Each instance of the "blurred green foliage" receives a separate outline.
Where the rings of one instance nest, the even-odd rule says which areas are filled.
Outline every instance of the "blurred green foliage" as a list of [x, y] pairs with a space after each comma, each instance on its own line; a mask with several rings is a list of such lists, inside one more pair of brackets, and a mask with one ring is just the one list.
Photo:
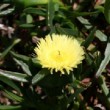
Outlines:
[[[0, 66], [0, 110], [109, 110], [110, 108], [110, 59], [110, 10], [110, 0], [47, 0], [1, 0], [0, 3]], [[49, 70], [40, 68], [41, 66], [35, 57], [34, 49], [39, 38], [44, 38], [48, 34], [53, 34], [51, 33], [64, 34], [76, 37], [81, 43], [84, 48], [85, 52], [85, 60], [69, 75], [63, 75], [55, 74], [51, 75]]]

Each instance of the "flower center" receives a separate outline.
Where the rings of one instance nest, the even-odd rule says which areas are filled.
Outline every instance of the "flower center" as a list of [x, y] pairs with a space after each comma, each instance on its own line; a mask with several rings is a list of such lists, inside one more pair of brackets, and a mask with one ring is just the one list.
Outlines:
[[58, 51], [52, 53], [51, 58], [54, 59], [55, 62], [62, 62], [63, 60], [63, 56], [61, 52], [61, 51], [58, 50]]

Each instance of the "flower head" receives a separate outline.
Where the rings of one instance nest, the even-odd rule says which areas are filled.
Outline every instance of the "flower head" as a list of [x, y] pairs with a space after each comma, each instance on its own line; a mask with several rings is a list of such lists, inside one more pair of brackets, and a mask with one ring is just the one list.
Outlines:
[[81, 63], [84, 58], [84, 51], [82, 47], [81, 47], [79, 43], [76, 39], [72, 37], [68, 37], [67, 35], [63, 35], [51, 34], [53, 35], [48, 35], [43, 39], [42, 37], [38, 43], [38, 46], [34, 49], [36, 54], [37, 54], [37, 58], [40, 62], [40, 63], [42, 66], [42, 68], [47, 68], [51, 70], [51, 72], [52, 74], [54, 69], [55, 71], [56, 72], [61, 71], [61, 74], [64, 74], [65, 72], [65, 70], [68, 74], [74, 69], [72, 68], [77, 68], [77, 65]]

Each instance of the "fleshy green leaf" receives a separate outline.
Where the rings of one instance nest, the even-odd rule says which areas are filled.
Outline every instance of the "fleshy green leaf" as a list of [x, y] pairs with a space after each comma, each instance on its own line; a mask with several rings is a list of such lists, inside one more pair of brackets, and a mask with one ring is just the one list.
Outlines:
[[9, 47], [5, 50], [4, 51], [0, 56], [0, 60], [4, 58], [8, 53], [15, 45], [21, 41], [20, 39], [15, 39]]
[[97, 38], [101, 41], [107, 41], [107, 37], [104, 33], [99, 30], [96, 30], [95, 34]]
[[47, 15], [46, 14], [43, 9], [33, 8], [34, 7], [30, 7], [23, 10], [25, 11], [22, 12], [29, 14], [35, 14], [43, 16]]
[[86, 57], [86, 61], [88, 65], [91, 65], [93, 62], [93, 58], [87, 53], [85, 55]]
[[0, 12], [0, 16], [2, 16], [12, 13], [14, 10], [14, 8], [10, 8], [6, 10]]
[[17, 60], [16, 58], [13, 59], [20, 65], [24, 72], [30, 76], [32, 75], [28, 65], [21, 60]]
[[103, 13], [104, 13], [104, 7], [100, 5], [96, 5], [94, 8], [98, 10]]
[[7, 105], [0, 105], [0, 110], [21, 110], [22, 107], [19, 105], [15, 106]]
[[92, 26], [90, 22], [88, 21], [89, 20], [84, 18], [80, 16], [76, 18], [88, 29], [92, 28]]
[[104, 14], [106, 19], [109, 24], [110, 24], [110, 0], [106, 0], [105, 2], [104, 9]]
[[24, 55], [18, 54], [13, 51], [10, 51], [11, 55], [15, 58], [19, 60], [22, 60], [24, 62], [28, 62], [30, 58], [30, 57]]
[[47, 18], [47, 23], [51, 30], [52, 33], [54, 29], [53, 24], [54, 15], [55, 11], [55, 6], [54, 8], [55, 4], [53, 1], [54, 0], [49, 0], [48, 5]]
[[13, 81], [8, 78], [4, 76], [0, 76], [0, 81], [4, 82], [6, 84], [16, 90], [20, 93], [20, 89]]
[[105, 68], [108, 63], [109, 63], [110, 59], [110, 43], [107, 43], [106, 49], [105, 52], [105, 57], [102, 61], [98, 70], [96, 74], [96, 77], [99, 77]]
[[32, 23], [33, 21], [33, 19], [31, 15], [29, 14], [27, 14], [26, 19], [27, 23]]
[[100, 76], [98, 79], [98, 82], [102, 90], [106, 97], [107, 95], [108, 97], [109, 91], [109, 90], [106, 84], [104, 76]]
[[25, 28], [31, 28], [35, 26], [36, 25], [32, 24], [26, 23], [28, 24], [23, 24], [19, 25], [20, 27]]
[[22, 102], [23, 100], [24, 99], [20, 96], [18, 96], [18, 95], [13, 93], [6, 90], [4, 90], [4, 95], [10, 99], [14, 101]]
[[93, 29], [90, 33], [86, 40], [85, 41], [82, 45], [86, 47], [87, 48], [93, 40], [94, 39], [94, 35], [96, 31], [96, 28], [93, 28]]
[[35, 66], [40, 67], [41, 67], [41, 65], [38, 59], [36, 58], [32, 58], [32, 62]]
[[105, 77], [101, 75], [100, 75], [97, 80], [102, 91], [105, 97], [104, 96], [104, 100], [106, 103], [107, 108], [110, 109], [110, 96], [109, 87], [108, 89], [107, 85], [105, 81]]
[[38, 58], [32, 58], [24, 55], [18, 54], [12, 51], [10, 52], [13, 57], [19, 60], [25, 62], [23, 63], [28, 63], [29, 61], [33, 61], [31, 62], [35, 65], [33, 66], [41, 67], [41, 65], [37, 59]]
[[25, 74], [20, 73], [16, 72], [9, 71], [1, 70], [0, 68], [0, 76], [3, 76], [17, 81], [24, 82], [28, 82], [26, 78], [27, 78], [27, 75]]
[[41, 80], [46, 76], [48, 75], [49, 71], [47, 69], [43, 69], [37, 73], [33, 78], [32, 80], [32, 84], [36, 84], [37, 83]]
[[57, 26], [55, 27], [57, 31], [61, 34], [71, 35], [74, 36], [78, 36], [78, 32], [75, 28], [74, 30], [72, 29], [67, 28], [63, 28], [59, 26]]

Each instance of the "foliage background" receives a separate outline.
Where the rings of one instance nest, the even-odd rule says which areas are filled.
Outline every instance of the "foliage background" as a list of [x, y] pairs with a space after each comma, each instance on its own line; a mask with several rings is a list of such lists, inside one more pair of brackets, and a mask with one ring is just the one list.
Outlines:
[[[1, 0], [0, 3], [0, 66], [0, 110], [109, 110], [110, 108], [110, 62], [110, 45], [109, 41], [110, 31], [110, 0], [9, 0]], [[35, 59], [36, 55], [33, 51], [39, 38], [44, 38], [48, 34], [53, 34], [51, 33], [64, 34], [76, 37], [81, 43], [84, 48], [85, 52], [85, 60], [69, 75], [59, 76], [59, 74], [50, 75], [48, 69], [42, 69], [38, 61]]]

